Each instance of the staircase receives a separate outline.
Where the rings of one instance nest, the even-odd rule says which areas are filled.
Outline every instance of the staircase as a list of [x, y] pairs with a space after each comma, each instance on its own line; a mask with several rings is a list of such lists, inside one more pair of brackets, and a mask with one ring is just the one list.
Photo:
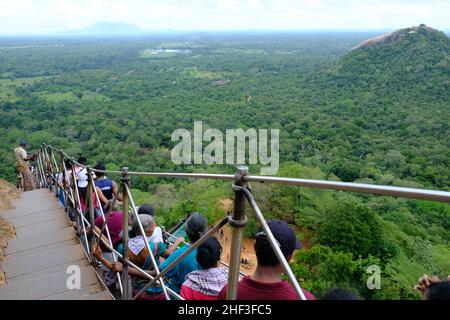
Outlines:
[[[0, 288], [0, 300], [16, 299], [25, 300], [76, 300], [111, 300], [112, 296], [101, 284], [93, 266], [88, 261], [85, 252], [76, 235], [75, 230], [72, 226], [65, 212], [54, 195], [47, 189], [40, 189], [22, 193], [22, 197], [11, 202], [16, 209], [0, 212], [0, 216], [15, 227], [17, 238], [8, 242], [5, 252], [5, 260], [0, 262], [0, 266], [4, 270], [7, 284]], [[80, 279], [81, 285], [79, 289], [68, 289], [66, 283], [71, 274], [66, 272], [69, 266], [78, 266], [81, 271]]]

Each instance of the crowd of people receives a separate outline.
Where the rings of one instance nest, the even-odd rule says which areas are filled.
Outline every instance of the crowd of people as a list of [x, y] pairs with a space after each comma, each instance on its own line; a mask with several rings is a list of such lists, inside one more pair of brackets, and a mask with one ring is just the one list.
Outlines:
[[[187, 243], [184, 237], [179, 237], [172, 244], [168, 242], [155, 220], [155, 210], [148, 204], [141, 205], [138, 209], [138, 217], [132, 213], [129, 214], [128, 228], [124, 231], [123, 222], [123, 212], [120, 207], [121, 195], [117, 184], [103, 173], [105, 166], [102, 162], [95, 165], [96, 172], [94, 177], [95, 189], [92, 195], [95, 218], [95, 231], [104, 235], [105, 223], [102, 212], [109, 212], [106, 224], [111, 242], [103, 236], [104, 242], [112, 244], [113, 249], [123, 255], [123, 240], [124, 232], [128, 233], [128, 260], [136, 267], [128, 266], [130, 294], [134, 295], [142, 290], [149, 281], [149, 276], [156, 276], [155, 263], [160, 272], [170, 267], [164, 277], [165, 285], [186, 300], [225, 300], [227, 295], [228, 268], [221, 265], [222, 245], [216, 237], [210, 237], [173, 266], [173, 262], [181, 256], [209, 230], [206, 217], [196, 212], [190, 214], [185, 224]], [[256, 236], [253, 248], [256, 255], [257, 265], [253, 274], [242, 277], [237, 285], [237, 300], [299, 300], [298, 295], [290, 283], [283, 279], [284, 269], [271, 246], [265, 232], [261, 228]], [[85, 165], [88, 160], [84, 157], [79, 157], [76, 165], [69, 159], [64, 162], [65, 169], [57, 177], [61, 204], [65, 206], [65, 192], [76, 183], [79, 195], [81, 209], [88, 221], [87, 194], [89, 177]], [[119, 275], [123, 270], [123, 260], [113, 258], [114, 252], [99, 239], [93, 254], [102, 265], [104, 281], [108, 288], [119, 297]], [[296, 250], [301, 249], [301, 242], [297, 239], [294, 231], [285, 221], [272, 220], [267, 222], [276, 242], [287, 261], [291, 260]], [[417, 287], [423, 294], [423, 300], [435, 300], [450, 299], [450, 277], [443, 281], [437, 278], [424, 275], [419, 280]], [[28, 172], [27, 161], [31, 160], [24, 150], [27, 142], [22, 142], [15, 152], [18, 163], [18, 170], [23, 171], [24, 185], [28, 190], [34, 187]], [[326, 300], [361, 300], [358, 295], [348, 290], [333, 288], [322, 297]], [[153, 300], [166, 299], [160, 284], [154, 284], [143, 292], [138, 299]], [[302, 289], [303, 293], [307, 300], [315, 300], [314, 296], [306, 290]]]

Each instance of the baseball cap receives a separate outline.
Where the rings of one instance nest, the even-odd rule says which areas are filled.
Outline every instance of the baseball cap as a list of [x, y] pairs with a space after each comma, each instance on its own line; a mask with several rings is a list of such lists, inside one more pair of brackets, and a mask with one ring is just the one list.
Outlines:
[[[301, 249], [302, 245], [300, 241], [296, 236], [294, 231], [285, 221], [277, 220], [271, 220], [267, 222], [270, 229], [276, 240], [278, 245], [283, 253], [284, 256], [286, 257], [292, 254], [295, 249]], [[261, 229], [256, 235], [256, 242], [259, 239], [267, 239], [266, 233]]]

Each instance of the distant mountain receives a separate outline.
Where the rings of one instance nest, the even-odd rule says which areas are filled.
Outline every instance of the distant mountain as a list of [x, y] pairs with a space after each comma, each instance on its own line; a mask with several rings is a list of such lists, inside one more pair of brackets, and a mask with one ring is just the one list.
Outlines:
[[57, 32], [57, 35], [78, 36], [100, 36], [104, 35], [108, 36], [115, 35], [135, 35], [145, 33], [145, 31], [136, 26], [129, 24], [117, 22], [99, 22], [82, 29], [78, 29], [74, 30]]

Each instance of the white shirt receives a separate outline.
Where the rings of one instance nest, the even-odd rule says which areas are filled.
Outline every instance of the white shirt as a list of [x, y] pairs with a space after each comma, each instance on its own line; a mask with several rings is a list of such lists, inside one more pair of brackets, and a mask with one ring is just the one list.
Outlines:
[[63, 173], [61, 172], [60, 171], [57, 175], [57, 182], [61, 185], [63, 185]]
[[86, 168], [82, 168], [77, 174], [78, 186], [79, 188], [83, 188], [87, 187], [88, 183], [88, 179], [87, 170]]
[[163, 242], [162, 229], [160, 227], [156, 227], [153, 232], [152, 236], [148, 238], [151, 242], [156, 243]]
[[17, 164], [19, 166], [23, 167], [28, 168], [28, 165], [26, 161], [24, 160], [28, 157], [25, 149], [19, 146], [20, 147], [15, 148], [15, 150], [14, 151]]
[[[133, 254], [137, 256], [146, 246], [143, 235], [139, 235], [134, 238], [130, 239], [129, 240], [128, 245], [130, 250]], [[162, 235], [162, 231], [160, 227], [156, 227], [151, 237], [146, 237], [147, 242], [151, 242], [156, 243], [163, 242]]]

